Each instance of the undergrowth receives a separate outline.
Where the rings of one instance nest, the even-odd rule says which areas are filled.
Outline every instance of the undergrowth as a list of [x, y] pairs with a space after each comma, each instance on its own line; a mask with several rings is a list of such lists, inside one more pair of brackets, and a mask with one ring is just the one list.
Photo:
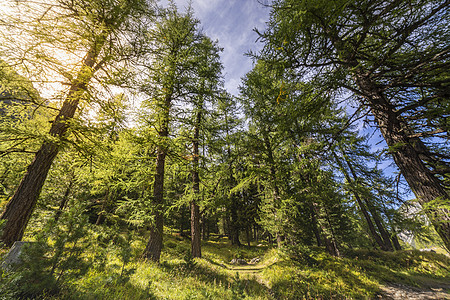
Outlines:
[[[414, 251], [400, 251], [393, 253], [365, 250], [355, 250], [347, 252], [343, 258], [331, 257], [320, 248], [274, 249], [266, 246], [258, 247], [238, 247], [230, 246], [227, 240], [221, 239], [202, 243], [203, 259], [193, 259], [189, 254], [190, 240], [170, 235], [166, 235], [160, 264], [144, 261], [140, 257], [145, 245], [145, 238], [121, 234], [111, 237], [106, 233], [91, 231], [90, 240], [82, 241], [90, 245], [79, 257], [80, 261], [89, 262], [91, 266], [88, 271], [69, 277], [50, 293], [32, 294], [38, 299], [319, 299], [365, 299], [373, 297], [379, 290], [380, 284], [394, 282], [419, 286], [428, 280], [445, 282], [450, 280], [449, 257], [435, 253]], [[233, 258], [241, 258], [248, 261], [257, 256], [261, 261], [256, 265], [244, 266], [234, 266], [229, 264]], [[7, 280], [12, 276], [4, 271], [0, 284], [0, 291], [15, 283]], [[0, 299], [12, 299], [5, 295], [1, 295]], [[92, 242], [93, 236], [97, 242]]]

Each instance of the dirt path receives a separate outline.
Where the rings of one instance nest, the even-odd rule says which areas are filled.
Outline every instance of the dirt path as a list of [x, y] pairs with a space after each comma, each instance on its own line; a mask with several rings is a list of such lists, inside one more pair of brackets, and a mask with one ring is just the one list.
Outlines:
[[443, 285], [432, 287], [425, 287], [421, 288], [408, 286], [399, 284], [390, 284], [381, 287], [381, 292], [378, 296], [379, 299], [392, 299], [396, 300], [398, 299], [419, 300], [425, 300], [450, 299], [450, 285]]
[[261, 272], [261, 271], [267, 267], [267, 265], [251, 264], [247, 264], [249, 265], [242, 265], [234, 266], [230, 266], [229, 270], [240, 273], [238, 274], [240, 275], [256, 275]]
[[[450, 283], [446, 283], [435, 281], [431, 281], [427, 279], [423, 287], [415, 287], [394, 283], [384, 285], [380, 287], [380, 291], [374, 299], [403, 300], [450, 300]], [[257, 264], [239, 265], [229, 265], [226, 269], [238, 273], [240, 278], [254, 278], [259, 282], [264, 285], [270, 290], [269, 284], [261, 279], [262, 278], [257, 275], [272, 264], [265, 264], [255, 263]]]

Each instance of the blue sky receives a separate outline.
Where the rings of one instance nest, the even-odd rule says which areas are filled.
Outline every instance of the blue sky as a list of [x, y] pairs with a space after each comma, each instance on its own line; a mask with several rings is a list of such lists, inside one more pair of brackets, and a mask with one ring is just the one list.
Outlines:
[[[192, 4], [196, 17], [200, 20], [202, 29], [211, 39], [219, 41], [219, 45], [224, 49], [221, 58], [224, 66], [225, 86], [228, 92], [237, 95], [241, 77], [247, 73], [252, 67], [252, 60], [244, 54], [250, 50], [257, 50], [261, 48], [261, 43], [256, 42], [258, 35], [252, 30], [255, 28], [262, 30], [269, 18], [269, 13], [270, 9], [262, 5], [256, 0], [193, 0]], [[180, 10], [184, 10], [188, 6], [189, 0], [174, 0]], [[162, 1], [163, 4], [168, 1]]]

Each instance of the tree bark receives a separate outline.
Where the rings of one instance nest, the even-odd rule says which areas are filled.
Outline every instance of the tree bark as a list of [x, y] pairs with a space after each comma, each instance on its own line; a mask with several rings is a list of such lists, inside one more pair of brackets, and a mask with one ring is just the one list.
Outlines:
[[[391, 242], [390, 236], [384, 225], [382, 220], [377, 210], [373, 204], [368, 198], [364, 198], [364, 202], [365, 202], [370, 213], [379, 231], [384, 244], [384, 249], [381, 247], [383, 250], [388, 251], [393, 251], [394, 249]], [[349, 159], [345, 155], [345, 153], [343, 153], [346, 162], [349, 168], [353, 178], [354, 182], [356, 182], [357, 178], [356, 172], [355, 172], [353, 167]]]
[[[328, 211], [326, 207], [327, 206], [324, 206], [325, 216], [326, 221], [327, 221], [330, 232], [329, 245], [330, 248], [331, 246], [331, 251], [333, 251], [329, 253], [332, 254], [334, 256], [340, 257], [340, 253], [337, 240], [336, 239], [334, 231], [330, 220]], [[327, 240], [328, 238], [329, 237], [324, 238]], [[325, 231], [324, 234], [326, 234]]]
[[192, 257], [196, 257], [201, 258], [201, 243], [200, 226], [200, 221], [199, 223], [200, 216], [199, 207], [193, 200], [191, 203], [191, 251]]
[[239, 223], [239, 219], [237, 209], [237, 202], [236, 195], [232, 195], [232, 200], [231, 213], [231, 222], [230, 226], [231, 244], [234, 245], [241, 246], [241, 243], [239, 239], [240, 232]]
[[[170, 84], [166, 90], [168, 91], [161, 104], [160, 118], [161, 126], [158, 133], [160, 141], [157, 148], [156, 169], [153, 188], [154, 222], [150, 226], [150, 233], [149, 240], [143, 254], [143, 258], [151, 260], [155, 262], [159, 262], [163, 243], [163, 230], [164, 218], [163, 214], [164, 204], [164, 188], [165, 166], [165, 162], [168, 150], [167, 140], [169, 136], [169, 130], [170, 110], [174, 89], [173, 84]], [[173, 78], [170, 79], [173, 83]]]
[[[21, 240], [32, 213], [33, 212], [42, 188], [51, 166], [55, 158], [59, 151], [59, 147], [56, 143], [49, 141], [45, 141], [37, 152], [33, 161], [28, 168], [19, 186], [11, 199], [8, 203], [1, 217], [2, 220], [6, 220], [1, 239], [6, 246], [11, 247], [15, 241]], [[68, 123], [73, 117], [75, 113], [80, 99], [93, 75], [97, 58], [101, 48], [105, 42], [109, 32], [105, 30], [93, 44], [87, 54], [82, 64], [82, 67], [76, 78], [71, 84], [68, 94], [58, 114], [52, 124], [49, 134], [54, 137], [61, 138], [64, 136], [68, 128]]]
[[399, 242], [397, 235], [397, 234], [394, 233], [392, 236], [392, 240], [395, 250], [399, 251], [402, 250], [402, 249]]
[[417, 149], [428, 149], [419, 138], [409, 138], [408, 134], [410, 131], [406, 123], [404, 123], [396, 113], [395, 108], [386, 98], [378, 86], [367, 76], [357, 69], [355, 71], [355, 80], [360, 89], [369, 103], [372, 113], [383, 136], [387, 144], [395, 162], [413, 192], [424, 209], [429, 219], [442, 239], [447, 249], [450, 249], [450, 210], [440, 207], [433, 206], [436, 200], [440, 200], [449, 203], [449, 196], [443, 187], [440, 180], [433, 175], [420, 158]]
[[158, 146], [158, 151], [156, 165], [156, 172], [154, 182], [153, 200], [154, 210], [154, 222], [150, 226], [150, 233], [149, 240], [143, 254], [143, 258], [151, 260], [155, 262], [159, 262], [160, 258], [163, 241], [163, 226], [164, 222], [163, 213], [163, 207], [164, 175], [165, 163], [166, 151], [164, 146]]
[[191, 202], [191, 251], [192, 257], [196, 257], [201, 258], [201, 243], [200, 220], [200, 215], [199, 204], [198, 206], [197, 201], [200, 191], [199, 163], [199, 137], [201, 117], [202, 102], [201, 99], [199, 105], [195, 122], [194, 134], [193, 143], [193, 169], [192, 174], [193, 188], [194, 198]]
[[[273, 190], [274, 199], [275, 217], [276, 223], [281, 223], [280, 217], [277, 215], [277, 211], [280, 209], [281, 203], [280, 191], [277, 182], [276, 166], [269, 138], [268, 132], [265, 130], [263, 130], [263, 139], [270, 166], [270, 174], [273, 184], [274, 192]], [[277, 247], [281, 247], [284, 238], [281, 232], [278, 229], [276, 233]]]
[[370, 200], [366, 198], [365, 201], [370, 212], [378, 229], [385, 244], [388, 249], [388, 251], [393, 251], [394, 249], [392, 246], [390, 234], [389, 233], [385, 227], [379, 213], [375, 207], [371, 202]]

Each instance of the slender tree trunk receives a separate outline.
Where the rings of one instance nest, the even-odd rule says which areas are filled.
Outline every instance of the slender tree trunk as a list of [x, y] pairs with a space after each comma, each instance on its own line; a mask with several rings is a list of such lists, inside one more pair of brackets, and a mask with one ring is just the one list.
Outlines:
[[68, 187], [67, 187], [59, 206], [57, 211], [56, 211], [54, 219], [55, 223], [57, 223], [60, 217], [60, 216], [66, 205], [75, 180], [73, 175], [70, 180]]
[[232, 240], [232, 236], [231, 231], [232, 233], [230, 217], [229, 212], [229, 210], [227, 210], [226, 215], [224, 217], [224, 223], [223, 230], [224, 228], [224, 233], [226, 236], [230, 241]]
[[336, 236], [331, 223], [329, 216], [328, 210], [324, 207], [325, 212], [325, 216], [330, 232], [330, 241], [332, 248], [332, 255], [339, 257], [340, 257], [340, 253], [337, 240], [336, 241]]
[[239, 221], [237, 209], [237, 202], [236, 195], [231, 195], [232, 199], [231, 216], [231, 220], [230, 224], [231, 228], [230, 227], [231, 235], [231, 241], [232, 245], [242, 246], [241, 245], [241, 243], [239, 239], [240, 231], [239, 225]]
[[392, 246], [391, 239], [390, 235], [385, 226], [381, 217], [376, 209], [369, 199], [366, 198], [365, 201], [370, 212], [379, 231], [388, 251], [393, 251], [394, 249]]
[[[53, 162], [59, 151], [58, 144], [51, 142], [44, 142], [36, 154], [34, 159], [28, 168], [19, 186], [3, 212], [1, 219], [6, 221], [1, 238], [4, 244], [9, 247], [16, 241], [21, 240], [28, 222], [34, 209], [44, 183]], [[61, 138], [64, 136], [68, 128], [68, 123], [73, 117], [76, 111], [80, 98], [85, 91], [87, 85], [91, 79], [95, 70], [95, 64], [99, 53], [109, 33], [105, 30], [99, 37], [89, 50], [82, 64], [82, 68], [77, 77], [71, 84], [68, 94], [58, 114], [52, 124], [49, 134], [54, 137]]]
[[[324, 243], [328, 253], [334, 256], [340, 256], [339, 250], [338, 249], [337, 244], [334, 239], [334, 235], [332, 233], [328, 233], [327, 229], [324, 225], [319, 222], [318, 223], [319, 227], [321, 230], [323, 238]], [[313, 202], [312, 205], [313, 210], [316, 215], [316, 216], [320, 216], [320, 208], [318, 204]], [[329, 220], [326, 221], [329, 223], [330, 226]], [[320, 238], [320, 236], [318, 240], [319, 242]]]
[[159, 133], [160, 143], [157, 148], [156, 169], [156, 173], [154, 179], [153, 191], [154, 221], [150, 226], [150, 233], [149, 240], [143, 254], [143, 258], [151, 260], [155, 262], [159, 262], [163, 243], [163, 230], [164, 218], [163, 214], [164, 204], [164, 186], [165, 164], [168, 148], [167, 141], [169, 134], [169, 127], [170, 109], [173, 91], [173, 86], [171, 86], [166, 90], [170, 91], [166, 95], [164, 101], [161, 106], [161, 125]]
[[[389, 238], [387, 242], [386, 242], [385, 238], [380, 237], [376, 230], [371, 218], [358, 192], [354, 187], [356, 183], [356, 178], [357, 180], [356, 174], [349, 160], [343, 152], [345, 162], [349, 168], [353, 178], [353, 180], [348, 173], [342, 165], [337, 155], [333, 152], [336, 161], [340, 167], [345, 177], [349, 184], [351, 192], [352, 192], [357, 202], [359, 207], [365, 218], [369, 228], [372, 237], [382, 250], [387, 251], [393, 251]], [[377, 226], [380, 230], [380, 225], [384, 229], [381, 224], [378, 224], [380, 220], [378, 220]], [[374, 218], [375, 222], [377, 222], [373, 213], [371, 210], [372, 215]], [[366, 201], [367, 204], [367, 198]]]
[[192, 257], [196, 257], [201, 258], [201, 244], [200, 225], [199, 221], [200, 217], [199, 207], [194, 201], [192, 202], [191, 203], [191, 251]]
[[153, 197], [154, 213], [154, 223], [150, 225], [150, 235], [149, 240], [146, 247], [144, 251], [143, 258], [151, 260], [155, 262], [159, 262], [163, 241], [163, 226], [164, 222], [163, 213], [163, 208], [164, 174], [165, 164], [166, 150], [163, 146], [158, 146], [158, 151], [156, 165], [156, 172], [155, 176]]
[[318, 226], [318, 223], [315, 210], [314, 205], [313, 203], [310, 203], [311, 218], [313, 230], [314, 235], [316, 239], [317, 245], [318, 247], [322, 246], [322, 243]]
[[194, 198], [191, 202], [191, 251], [192, 257], [196, 257], [201, 258], [201, 244], [200, 221], [200, 211], [198, 206], [197, 201], [200, 191], [199, 163], [199, 137], [201, 117], [202, 101], [200, 100], [195, 123], [193, 145], [193, 174], [192, 172], [193, 188]]
[[183, 237], [184, 235], [184, 229], [182, 217], [179, 224], [179, 231], [180, 237]]
[[356, 70], [355, 75], [356, 82], [362, 92], [369, 103], [372, 113], [396, 163], [411, 189], [424, 209], [429, 219], [442, 239], [447, 249], [450, 249], [450, 212], [447, 208], [433, 206], [436, 200], [440, 200], [444, 203], [450, 201], [449, 196], [443, 187], [440, 180], [434, 176], [421, 159], [417, 149], [428, 149], [419, 138], [408, 138], [409, 129], [406, 123], [403, 122], [395, 111], [395, 107], [387, 100], [378, 86], [367, 76], [360, 71]]
[[394, 233], [392, 236], [392, 240], [395, 250], [399, 251], [402, 250], [402, 249], [399, 242], [397, 234]]
[[209, 232], [209, 228], [207, 219], [204, 214], [203, 215], [200, 211], [201, 219], [201, 226], [200, 224], [201, 230], [201, 237], [204, 241], [208, 239]]
[[[272, 150], [271, 145], [267, 131], [263, 130], [263, 137], [269, 164], [270, 164], [270, 174], [272, 181], [274, 189], [273, 193], [274, 197], [275, 218], [277, 223], [281, 223], [280, 216], [277, 215], [277, 210], [279, 210], [281, 205], [280, 204], [280, 191], [277, 183], [276, 166]], [[276, 233], [277, 247], [281, 247], [284, 238], [281, 232], [277, 231]]]
[[251, 245], [251, 238], [250, 225], [249, 225], [247, 227], [246, 225], [246, 230], [247, 244], [249, 248]]

